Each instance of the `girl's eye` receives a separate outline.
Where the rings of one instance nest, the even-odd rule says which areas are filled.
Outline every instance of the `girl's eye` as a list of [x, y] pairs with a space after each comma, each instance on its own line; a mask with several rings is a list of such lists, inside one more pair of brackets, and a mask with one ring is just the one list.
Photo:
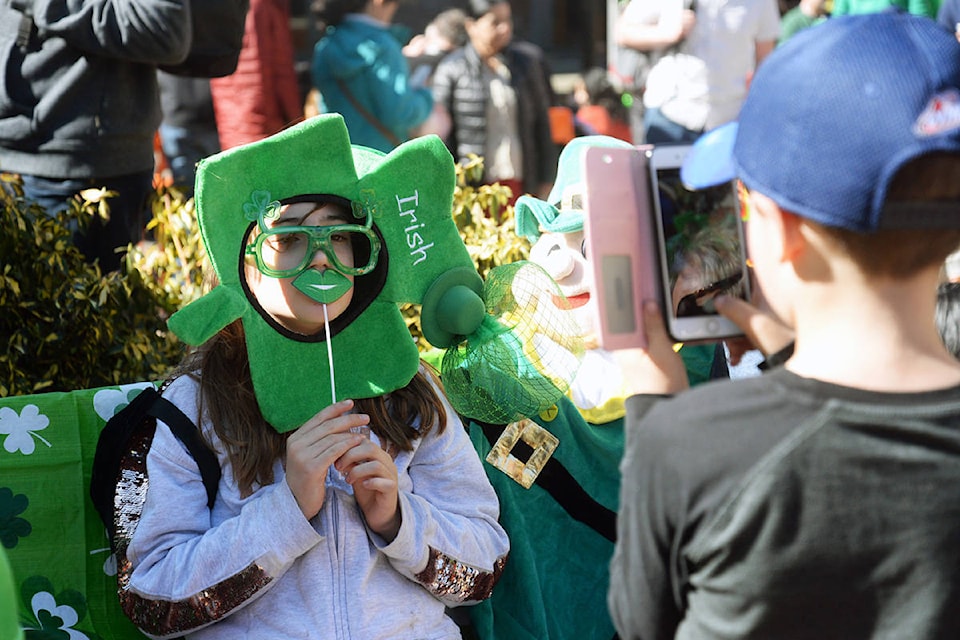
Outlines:
[[302, 233], [281, 233], [270, 236], [266, 241], [270, 248], [276, 251], [281, 252], [288, 251], [296, 247], [306, 241]]
[[350, 238], [348, 233], [343, 232], [339, 232], [330, 234], [329, 238], [332, 243], [339, 244], [346, 244], [350, 242]]

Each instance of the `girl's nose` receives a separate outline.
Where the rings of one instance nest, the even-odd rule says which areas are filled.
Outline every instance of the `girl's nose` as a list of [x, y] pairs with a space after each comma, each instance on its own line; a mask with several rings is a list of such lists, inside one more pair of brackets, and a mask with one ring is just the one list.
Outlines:
[[313, 253], [310, 263], [310, 268], [315, 268], [322, 267], [331, 268], [331, 263], [326, 253], [322, 247], [318, 247]]

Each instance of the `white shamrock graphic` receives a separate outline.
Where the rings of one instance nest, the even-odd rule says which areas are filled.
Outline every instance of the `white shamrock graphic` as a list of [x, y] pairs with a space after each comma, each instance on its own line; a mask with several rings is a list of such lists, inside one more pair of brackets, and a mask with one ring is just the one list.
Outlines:
[[79, 620], [77, 613], [73, 608], [67, 605], [58, 606], [53, 595], [48, 592], [38, 592], [31, 598], [31, 608], [35, 617], [39, 620], [41, 611], [45, 611], [49, 612], [51, 616], [60, 620], [61, 624], [57, 629], [66, 633], [70, 640], [90, 640], [86, 634], [72, 628]]
[[130, 391], [143, 389], [153, 385], [149, 382], [140, 382], [121, 386], [119, 389], [104, 389], [99, 391], [94, 395], [93, 402], [93, 406], [95, 411], [104, 421], [108, 421], [117, 411], [122, 405], [126, 405], [135, 394]]
[[49, 418], [39, 412], [37, 405], [30, 404], [23, 407], [22, 413], [18, 415], [16, 411], [9, 407], [0, 407], [0, 435], [6, 435], [4, 442], [4, 449], [10, 453], [20, 452], [25, 455], [31, 455], [35, 449], [34, 437], [50, 447], [50, 443], [35, 432], [45, 429], [50, 423]]
[[[103, 564], [103, 571], [105, 575], [112, 576], [117, 576], [117, 566], [116, 555], [112, 551], [110, 546], [91, 550], [88, 554], [92, 555], [104, 553], [109, 554]], [[106, 529], [104, 529], [104, 538], [106, 539], [108, 534]]]
[[109, 554], [103, 564], [102, 569], [105, 575], [110, 576], [116, 576], [117, 572], [117, 565], [116, 556], [112, 551], [110, 547], [106, 547], [102, 548], [96, 549], [90, 551], [89, 554], [93, 555], [101, 553], [105, 553]]

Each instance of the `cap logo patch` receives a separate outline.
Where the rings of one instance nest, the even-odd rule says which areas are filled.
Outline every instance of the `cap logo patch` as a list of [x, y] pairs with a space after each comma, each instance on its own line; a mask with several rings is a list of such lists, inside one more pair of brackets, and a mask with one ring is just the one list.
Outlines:
[[915, 134], [922, 137], [929, 137], [942, 134], [960, 127], [960, 91], [952, 88], [934, 95], [918, 118], [913, 128]]

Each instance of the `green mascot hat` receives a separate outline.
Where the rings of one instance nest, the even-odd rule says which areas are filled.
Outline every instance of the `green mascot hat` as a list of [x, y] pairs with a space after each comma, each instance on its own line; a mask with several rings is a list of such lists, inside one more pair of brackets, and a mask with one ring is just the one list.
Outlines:
[[[219, 284], [209, 293], [175, 313], [168, 322], [172, 331], [188, 344], [199, 345], [239, 318], [243, 325], [255, 394], [265, 419], [280, 433], [295, 429], [334, 399], [375, 397], [406, 386], [418, 371], [419, 353], [399, 309], [399, 303], [420, 303], [424, 335], [435, 347], [454, 345], [478, 328], [484, 319], [483, 286], [451, 216], [455, 171], [452, 156], [438, 137], [429, 135], [403, 144], [388, 154], [350, 144], [347, 129], [338, 113], [314, 117], [267, 139], [223, 152], [199, 162], [195, 200], [203, 242]], [[356, 276], [354, 295], [349, 307], [317, 335], [301, 336], [282, 327], [263, 310], [247, 288], [244, 275], [251, 237], [286, 202], [315, 199], [345, 200], [379, 252], [373, 251], [371, 272]]]
[[581, 230], [584, 224], [582, 197], [585, 186], [583, 182], [583, 152], [590, 147], [625, 148], [635, 148], [629, 143], [610, 136], [595, 135], [575, 137], [564, 147], [559, 156], [557, 177], [546, 202], [530, 196], [520, 196], [515, 205], [515, 213], [517, 233], [535, 242], [541, 234], [541, 228], [547, 231], [557, 233], [570, 233]]

